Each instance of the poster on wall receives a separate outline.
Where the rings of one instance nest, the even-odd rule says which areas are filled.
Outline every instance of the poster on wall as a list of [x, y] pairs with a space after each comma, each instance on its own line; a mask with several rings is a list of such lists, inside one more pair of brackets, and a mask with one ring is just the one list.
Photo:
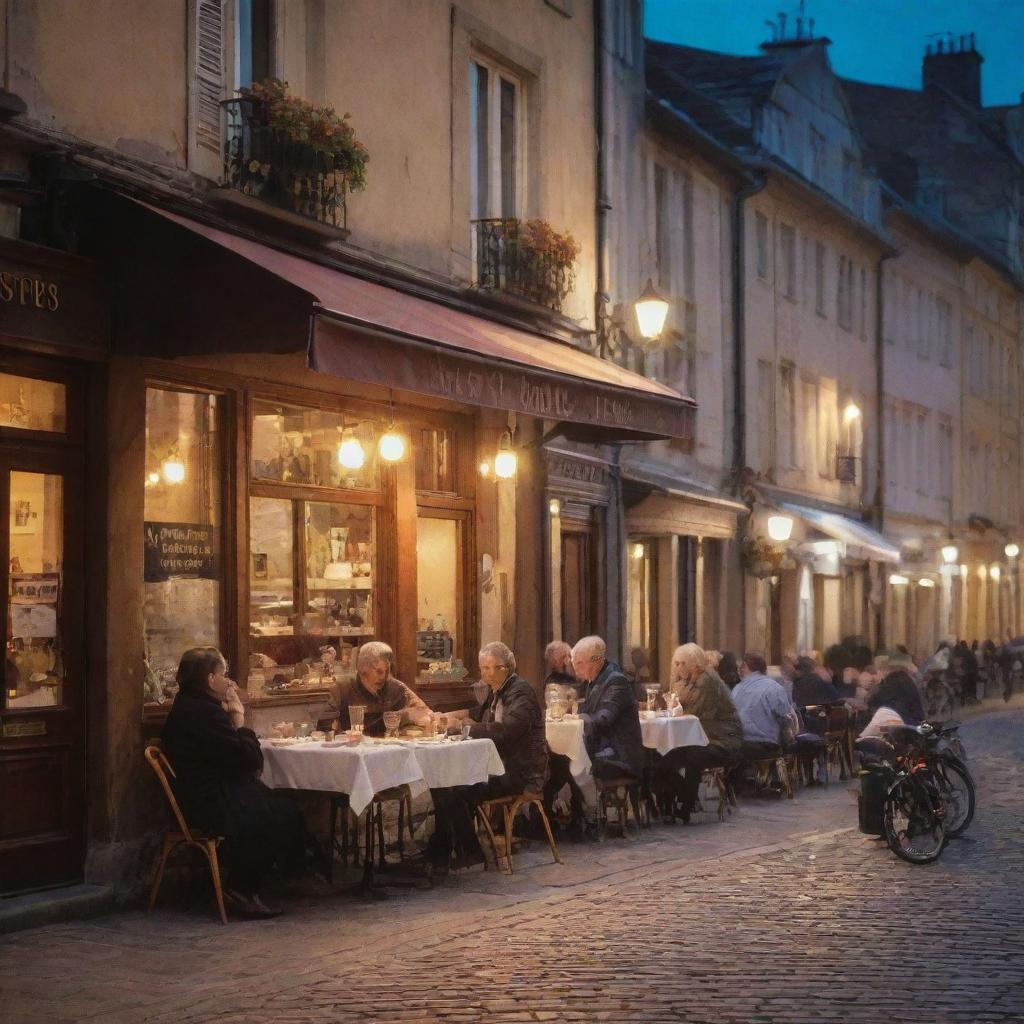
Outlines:
[[219, 540], [219, 527], [203, 524], [145, 522], [144, 527], [144, 578], [146, 582], [160, 582], [179, 577], [219, 580], [218, 552]]
[[57, 637], [57, 617], [55, 605], [37, 604], [12, 605], [11, 612], [11, 633], [14, 638], [29, 638], [48, 639]]
[[45, 573], [11, 573], [10, 578], [10, 600], [11, 636], [15, 638], [33, 638], [48, 639], [57, 637], [57, 608], [60, 592], [60, 573], [49, 572]]
[[10, 601], [12, 605], [56, 604], [59, 596], [60, 573], [10, 573]]

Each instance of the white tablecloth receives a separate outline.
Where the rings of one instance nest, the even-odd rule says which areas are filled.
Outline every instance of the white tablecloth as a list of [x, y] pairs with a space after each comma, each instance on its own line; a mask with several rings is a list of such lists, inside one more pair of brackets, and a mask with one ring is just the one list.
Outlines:
[[263, 782], [270, 787], [345, 793], [349, 795], [351, 808], [358, 815], [368, 806], [376, 793], [398, 785], [409, 784], [418, 789], [466, 785], [486, 781], [489, 775], [504, 775], [504, 767], [492, 740], [480, 739], [457, 742], [425, 743], [408, 742], [380, 744], [365, 742], [356, 747], [324, 747], [320, 742], [298, 743], [287, 746], [273, 746], [265, 741], [261, 743], [264, 756]]
[[673, 749], [685, 746], [707, 746], [709, 741], [698, 718], [692, 715], [667, 718], [641, 719], [641, 728], [644, 746], [656, 750], [663, 756]]
[[584, 722], [580, 719], [564, 719], [559, 721], [547, 721], [545, 725], [546, 737], [550, 751], [570, 757], [570, 769], [575, 779], [590, 772], [591, 763], [584, 741]]

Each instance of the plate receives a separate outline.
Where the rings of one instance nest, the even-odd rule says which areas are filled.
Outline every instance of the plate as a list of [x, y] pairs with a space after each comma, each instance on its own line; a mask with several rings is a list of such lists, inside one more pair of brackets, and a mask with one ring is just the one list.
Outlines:
[[341, 747], [353, 747], [358, 745], [357, 743], [353, 743], [349, 741], [336, 739], [332, 741], [322, 741], [320, 745], [324, 747], [332, 748]]
[[269, 740], [270, 745], [277, 747], [289, 746], [297, 743], [297, 739], [290, 737], [284, 738], [276, 737]]

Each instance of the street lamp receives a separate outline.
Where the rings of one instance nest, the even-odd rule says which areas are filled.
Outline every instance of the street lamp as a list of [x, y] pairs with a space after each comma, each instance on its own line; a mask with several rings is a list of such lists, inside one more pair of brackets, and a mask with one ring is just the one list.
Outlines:
[[780, 542], [784, 542], [789, 540], [791, 536], [793, 527], [793, 521], [792, 517], [784, 515], [773, 515], [767, 519], [767, 529], [769, 537], [772, 541]]
[[516, 475], [518, 461], [516, 453], [512, 448], [512, 438], [511, 431], [507, 429], [502, 434], [498, 451], [494, 459], [494, 472], [497, 477], [503, 479], [509, 479]]
[[1019, 545], [1013, 542], [1009, 542], [1005, 545], [1004, 552], [1008, 558], [1014, 558], [1019, 555], [1020, 551]]
[[657, 339], [662, 333], [669, 309], [669, 304], [655, 289], [651, 278], [648, 278], [645, 288], [635, 304], [636, 318], [640, 334], [644, 339], [649, 341]]
[[959, 554], [957, 546], [952, 543], [948, 543], [941, 548], [941, 553], [943, 560], [946, 564], [952, 564], [956, 562]]

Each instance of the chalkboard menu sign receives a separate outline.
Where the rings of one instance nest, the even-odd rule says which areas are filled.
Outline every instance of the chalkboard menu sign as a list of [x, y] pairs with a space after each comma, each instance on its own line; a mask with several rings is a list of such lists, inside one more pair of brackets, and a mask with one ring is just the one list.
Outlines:
[[144, 578], [146, 582], [160, 582], [176, 577], [197, 578], [215, 580], [219, 578], [218, 561], [219, 527], [202, 524], [147, 522], [143, 525], [145, 529], [145, 561]]

